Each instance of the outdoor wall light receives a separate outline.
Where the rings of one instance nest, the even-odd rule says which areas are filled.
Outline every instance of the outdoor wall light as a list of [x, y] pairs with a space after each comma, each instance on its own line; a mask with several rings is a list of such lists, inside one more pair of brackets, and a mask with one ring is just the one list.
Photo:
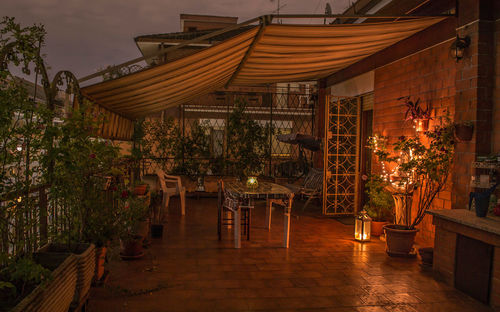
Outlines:
[[463, 38], [458, 35], [457, 35], [456, 39], [451, 46], [450, 50], [451, 54], [451, 55], [457, 62], [464, 57], [465, 50], [470, 44], [470, 37], [468, 36], [463, 37]]
[[370, 241], [371, 229], [371, 219], [368, 215], [365, 210], [363, 210], [356, 216], [355, 221], [355, 240], [362, 242]]

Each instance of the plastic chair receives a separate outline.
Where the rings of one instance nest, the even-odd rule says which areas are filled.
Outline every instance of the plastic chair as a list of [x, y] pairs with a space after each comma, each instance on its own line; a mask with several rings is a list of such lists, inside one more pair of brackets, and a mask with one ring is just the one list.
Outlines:
[[[181, 207], [181, 211], [182, 215], [185, 215], [185, 197], [186, 189], [182, 185], [181, 178], [178, 176], [167, 175], [163, 170], [157, 168], [156, 172], [159, 180], [160, 185], [163, 195], [162, 201], [162, 205], [164, 209], [168, 209], [169, 203], [172, 196], [180, 195]], [[168, 185], [173, 185], [173, 187], [168, 187]]]

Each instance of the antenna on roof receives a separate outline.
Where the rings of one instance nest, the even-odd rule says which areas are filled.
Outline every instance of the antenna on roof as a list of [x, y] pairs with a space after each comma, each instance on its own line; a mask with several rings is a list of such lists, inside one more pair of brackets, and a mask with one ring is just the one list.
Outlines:
[[[331, 4], [327, 2], [326, 4], [325, 11], [325, 15], [330, 15], [332, 14], [332, 10], [330, 5]], [[326, 24], [326, 16], [324, 19], [324, 24]]]
[[[280, 5], [280, 0], [277, 0], [277, 9], [272, 12], [272, 13], [276, 13], [279, 18], [280, 13], [280, 9], [286, 6], [286, 4]], [[282, 20], [278, 18], [277, 20], [281, 25], [282, 21]], [[271, 0], [269, 1], [273, 2], [276, 0]]]

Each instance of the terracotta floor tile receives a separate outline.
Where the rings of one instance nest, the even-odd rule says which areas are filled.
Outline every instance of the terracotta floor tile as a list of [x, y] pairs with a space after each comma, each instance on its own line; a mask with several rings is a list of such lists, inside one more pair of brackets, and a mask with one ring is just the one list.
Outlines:
[[178, 199], [174, 199], [162, 239], [151, 239], [151, 244], [145, 251], [146, 256], [139, 260], [126, 262], [118, 259], [118, 250], [110, 250], [111, 260], [107, 266], [110, 271], [110, 277], [105, 287], [92, 289], [89, 304], [89, 311], [121, 312], [172, 311], [331, 311], [342, 312], [365, 311], [423, 312], [430, 311], [492, 311], [488, 307], [450, 287], [433, 279], [432, 274], [421, 269], [417, 259], [390, 258], [385, 252], [385, 243], [377, 239], [363, 245], [352, 239], [353, 227], [321, 216], [320, 208], [311, 206], [306, 212], [294, 208], [293, 214], [300, 217], [291, 220], [290, 249], [281, 248], [283, 225], [282, 210], [274, 210], [271, 232], [264, 228], [264, 204], [258, 201], [252, 215], [251, 241], [242, 240], [242, 249], [233, 249], [233, 230], [224, 229], [222, 241], [217, 240], [215, 199], [203, 198], [199, 200], [187, 199], [186, 216], [181, 216], [178, 207]]

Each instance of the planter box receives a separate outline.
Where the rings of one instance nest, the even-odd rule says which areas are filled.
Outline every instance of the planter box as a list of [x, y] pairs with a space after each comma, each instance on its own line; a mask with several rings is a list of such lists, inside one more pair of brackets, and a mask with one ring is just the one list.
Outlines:
[[82, 304], [89, 292], [95, 273], [95, 246], [92, 244], [80, 244], [72, 246], [69, 249], [67, 245], [61, 244], [46, 244], [35, 253], [34, 256], [37, 261], [44, 266], [50, 268], [52, 262], [57, 261], [71, 253], [75, 256], [77, 263], [77, 277], [76, 290], [74, 293], [74, 299], [72, 305], [77, 307]]
[[11, 310], [11, 312], [67, 312], [74, 298], [77, 281], [77, 257], [73, 254], [66, 254], [66, 258], [62, 261], [52, 263], [52, 267], [56, 267], [52, 273], [52, 280], [46, 283], [40, 285], [29, 295]]

